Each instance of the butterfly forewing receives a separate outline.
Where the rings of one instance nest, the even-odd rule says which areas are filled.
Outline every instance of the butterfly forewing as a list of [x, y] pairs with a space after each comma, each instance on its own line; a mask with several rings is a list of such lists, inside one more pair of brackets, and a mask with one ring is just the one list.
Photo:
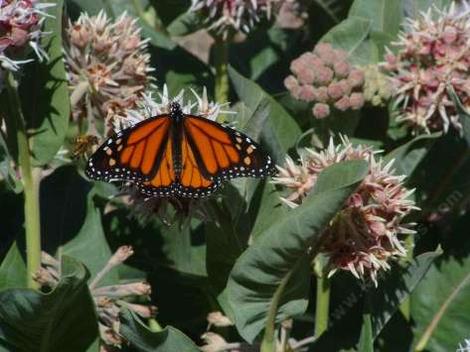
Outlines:
[[145, 182], [151, 180], [158, 171], [158, 166], [165, 152], [166, 141], [169, 139], [170, 121], [169, 115], [162, 115], [151, 119], [146, 120], [119, 132], [115, 135], [107, 139], [89, 159], [87, 167], [85, 171], [87, 176], [93, 179], [107, 181], [113, 181], [118, 180], [136, 182]]

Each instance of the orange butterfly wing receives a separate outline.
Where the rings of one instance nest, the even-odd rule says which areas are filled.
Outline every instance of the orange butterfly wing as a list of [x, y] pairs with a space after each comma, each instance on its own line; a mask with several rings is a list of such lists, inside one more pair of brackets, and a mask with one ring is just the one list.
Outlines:
[[[129, 181], [137, 185], [143, 193], [150, 196], [167, 197], [175, 195], [184, 198], [194, 198], [205, 197], [211, 194], [221, 185], [222, 181], [238, 177], [262, 177], [273, 174], [274, 166], [270, 157], [253, 141], [247, 136], [231, 128], [201, 117], [190, 115], [183, 115], [181, 140], [173, 141], [172, 128], [173, 119], [168, 115], [161, 115], [146, 120], [120, 132], [106, 141], [90, 158], [86, 171], [87, 176], [93, 179], [108, 181]], [[179, 161], [180, 166], [175, 170], [175, 160]]]
[[93, 179], [107, 181], [116, 181], [118, 180], [129, 181], [136, 183], [146, 183], [151, 182], [154, 187], [167, 187], [174, 179], [174, 173], [172, 167], [172, 163], [168, 166], [168, 156], [171, 161], [171, 149], [168, 150], [171, 120], [168, 115], [160, 115], [153, 118], [145, 120], [129, 128], [123, 130], [108, 139], [89, 159], [87, 167], [85, 171], [87, 176]]

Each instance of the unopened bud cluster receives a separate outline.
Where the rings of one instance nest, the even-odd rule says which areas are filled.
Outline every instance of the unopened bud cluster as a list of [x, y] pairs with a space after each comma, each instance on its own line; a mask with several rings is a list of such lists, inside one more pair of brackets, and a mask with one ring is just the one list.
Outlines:
[[97, 16], [90, 16], [84, 13], [74, 22], [69, 22], [66, 32], [66, 63], [73, 107], [73, 116], [77, 121], [88, 119], [88, 133], [97, 134], [95, 123], [96, 118], [106, 119], [107, 132], [113, 122], [126, 114], [127, 109], [135, 108], [144, 91], [150, 84], [149, 72], [153, 71], [149, 64], [150, 56], [146, 50], [148, 40], [141, 38], [137, 20], [124, 14], [114, 21], [108, 19], [104, 12], [100, 12]]
[[381, 72], [380, 68], [376, 65], [369, 65], [364, 68], [364, 86], [363, 90], [364, 98], [366, 102], [373, 106], [385, 106], [390, 100], [392, 96], [392, 87], [391, 83], [389, 79], [385, 74]]
[[351, 65], [348, 61], [347, 53], [339, 49], [334, 49], [329, 43], [320, 43], [314, 48], [313, 52], [308, 52], [303, 54], [291, 63], [290, 68], [293, 74], [289, 76], [285, 79], [284, 84], [294, 98], [310, 103], [314, 103], [312, 111], [314, 117], [321, 119], [330, 115], [332, 108], [343, 112], [350, 109], [355, 110], [361, 109], [364, 104], [364, 96], [362, 92], [364, 81], [364, 74], [362, 70]]

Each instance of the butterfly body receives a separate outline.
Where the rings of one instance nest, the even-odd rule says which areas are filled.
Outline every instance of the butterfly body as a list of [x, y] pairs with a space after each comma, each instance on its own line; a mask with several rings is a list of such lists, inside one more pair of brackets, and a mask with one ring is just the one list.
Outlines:
[[174, 102], [170, 105], [168, 114], [159, 115], [145, 120], [110, 137], [90, 158], [86, 170], [87, 176], [93, 179], [107, 181], [128, 181], [136, 185], [144, 195], [159, 197], [201, 198], [208, 196], [218, 189], [223, 181], [238, 177], [264, 177], [273, 174], [275, 169], [271, 159], [260, 147], [247, 136], [231, 128], [199, 116], [184, 114], [179, 104]]

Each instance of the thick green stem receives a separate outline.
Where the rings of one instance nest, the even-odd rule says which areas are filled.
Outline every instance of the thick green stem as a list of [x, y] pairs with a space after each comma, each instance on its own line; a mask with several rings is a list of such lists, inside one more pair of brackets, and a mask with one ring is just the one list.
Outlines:
[[214, 62], [216, 74], [215, 81], [215, 95], [216, 101], [220, 103], [224, 103], [228, 101], [229, 97], [229, 90], [228, 67], [228, 42], [220, 37], [216, 37], [214, 45]]
[[315, 319], [315, 337], [319, 337], [328, 327], [329, 310], [330, 292], [330, 280], [326, 276], [322, 274], [321, 276], [317, 276], [316, 306]]
[[148, 323], [149, 329], [153, 332], [161, 332], [163, 329], [156, 319], [152, 319], [154, 318], [150, 319], [149, 319]]
[[[411, 261], [413, 257], [414, 245], [414, 238], [412, 235], [408, 235], [405, 240], [405, 246], [407, 253], [406, 260], [407, 262]], [[411, 317], [411, 302], [410, 297], [407, 297], [401, 304], [399, 308], [403, 315], [406, 320], [409, 321]]]
[[15, 79], [12, 73], [8, 73], [7, 87], [11, 106], [11, 110], [16, 115], [10, 120], [15, 122], [18, 151], [18, 161], [24, 189], [24, 211], [26, 239], [27, 279], [28, 287], [35, 289], [40, 287], [33, 279], [33, 275], [39, 270], [41, 261], [41, 246], [40, 223], [39, 196], [39, 174], [40, 170], [33, 170], [31, 163], [31, 158], [29, 142], [27, 135], [18, 92], [18, 83]]

